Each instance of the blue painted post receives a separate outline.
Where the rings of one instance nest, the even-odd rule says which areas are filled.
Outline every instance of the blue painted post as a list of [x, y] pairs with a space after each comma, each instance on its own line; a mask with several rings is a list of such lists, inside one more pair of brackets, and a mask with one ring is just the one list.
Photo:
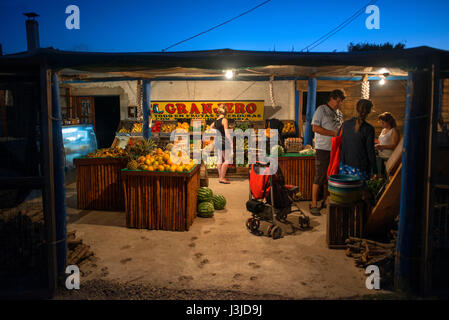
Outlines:
[[144, 80], [142, 81], [143, 91], [143, 98], [142, 96], [143, 102], [142, 100], [143, 127], [142, 131], [143, 137], [147, 139], [151, 137], [151, 131], [149, 127], [149, 119], [151, 115], [151, 106], [150, 89], [151, 81], [149, 80]]
[[395, 265], [395, 288], [402, 291], [416, 291], [419, 284], [420, 262], [421, 256], [420, 250], [422, 242], [422, 224], [425, 213], [424, 206], [426, 162], [427, 130], [428, 130], [430, 97], [430, 86], [431, 80], [428, 73], [421, 71], [416, 72], [409, 72], [407, 83], [407, 92], [402, 159], [400, 216], [396, 246], [397, 251]]
[[440, 118], [441, 120], [442, 108], [442, 101], [443, 95], [444, 81], [445, 80], [441, 79], [439, 81], [439, 96], [438, 111], [438, 115], [437, 122]]
[[52, 127], [53, 141], [53, 158], [54, 174], [55, 212], [56, 246], [58, 275], [65, 274], [66, 259], [67, 253], [66, 228], [66, 216], [65, 177], [65, 171], [64, 150], [62, 134], [62, 121], [60, 101], [59, 82], [57, 74], [53, 73], [52, 80], [52, 119], [53, 123]]
[[317, 82], [316, 78], [310, 78], [308, 81], [308, 88], [307, 103], [306, 122], [306, 126], [304, 134], [304, 145], [308, 144], [313, 146], [313, 140], [314, 134], [312, 130], [312, 126], [311, 124], [314, 112], [315, 112], [316, 106], [316, 96]]
[[295, 82], [295, 121], [297, 133], [297, 137], [299, 137], [301, 136], [302, 124], [299, 123], [299, 105], [301, 94], [301, 92], [300, 91], [296, 89], [296, 80]]

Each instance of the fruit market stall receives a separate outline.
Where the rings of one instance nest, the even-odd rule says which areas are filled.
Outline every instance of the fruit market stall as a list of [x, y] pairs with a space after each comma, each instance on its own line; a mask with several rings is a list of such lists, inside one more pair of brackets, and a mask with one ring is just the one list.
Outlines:
[[200, 186], [199, 165], [192, 165], [188, 171], [165, 171], [161, 172], [144, 170], [135, 170], [123, 169], [122, 174], [125, 201], [126, 226], [131, 228], [173, 231], [187, 231], [192, 224], [197, 212], [197, 191]]
[[125, 168], [127, 163], [127, 154], [122, 148], [110, 148], [106, 149], [100, 149], [87, 155], [86, 157], [73, 159], [76, 167], [77, 209], [106, 210], [118, 210], [120, 211], [124, 209], [123, 192], [121, 185], [121, 169]]
[[295, 153], [285, 153], [278, 156], [278, 164], [284, 175], [286, 184], [298, 186], [303, 200], [310, 200], [312, 197], [312, 187], [315, 174], [315, 151], [312, 149], [305, 149]]

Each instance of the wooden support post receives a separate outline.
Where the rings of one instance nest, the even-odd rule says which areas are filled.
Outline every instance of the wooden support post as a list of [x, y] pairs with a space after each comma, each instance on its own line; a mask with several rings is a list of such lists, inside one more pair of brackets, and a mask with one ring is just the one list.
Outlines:
[[439, 57], [433, 57], [431, 63], [431, 97], [429, 116], [430, 114], [427, 145], [426, 173], [425, 188], [425, 194], [426, 198], [425, 205], [425, 215], [422, 220], [424, 240], [423, 249], [421, 275], [421, 281], [420, 285], [421, 293], [425, 295], [429, 293], [432, 287], [431, 280], [431, 253], [430, 253], [432, 245], [431, 238], [431, 216], [433, 212], [433, 208], [435, 190], [434, 175], [433, 169], [437, 160], [442, 160], [435, 157], [436, 153], [438, 121], [441, 113], [441, 83], [439, 71], [440, 69], [440, 64]]
[[312, 130], [312, 124], [311, 124], [314, 112], [315, 112], [316, 104], [316, 96], [317, 82], [316, 78], [310, 78], [308, 81], [308, 88], [307, 105], [306, 122], [306, 126], [304, 134], [304, 145], [313, 145], [313, 140], [314, 134]]
[[65, 167], [64, 150], [62, 132], [62, 117], [60, 101], [59, 79], [56, 73], [53, 73], [52, 78], [52, 119], [53, 123], [52, 127], [53, 139], [53, 155], [55, 195], [55, 224], [57, 244], [57, 255], [58, 275], [61, 275], [65, 273], [67, 251], [66, 236], [66, 211], [65, 176]]
[[301, 91], [297, 90], [296, 86], [298, 82], [294, 81], [295, 93], [295, 121], [297, 136], [300, 137], [301, 137], [302, 127], [302, 117], [301, 117], [299, 105], [301, 96]]
[[52, 110], [51, 75], [51, 71], [45, 65], [41, 67], [40, 74], [41, 117], [41, 136], [40, 149], [42, 160], [42, 174], [44, 178], [44, 186], [42, 192], [44, 216], [46, 231], [46, 240], [48, 259], [48, 270], [49, 292], [50, 296], [52, 297], [57, 286], [57, 272], [56, 251], [55, 212], [55, 203], [53, 163], [53, 145], [52, 122], [51, 118]]
[[429, 71], [409, 72], [407, 84], [407, 93], [402, 164], [400, 215], [397, 243], [397, 250], [395, 270], [395, 289], [403, 291], [417, 290], [420, 265], [419, 261], [422, 257], [419, 251], [422, 247], [422, 227], [424, 212], [425, 199], [426, 161], [429, 120], [429, 112], [431, 101], [431, 75]]
[[150, 138], [151, 134], [151, 130], [149, 126], [150, 122], [151, 112], [151, 107], [150, 88], [151, 82], [148, 80], [143, 80], [143, 98], [142, 96], [143, 101], [142, 105], [143, 117], [143, 126], [142, 133], [144, 138], [146, 139]]

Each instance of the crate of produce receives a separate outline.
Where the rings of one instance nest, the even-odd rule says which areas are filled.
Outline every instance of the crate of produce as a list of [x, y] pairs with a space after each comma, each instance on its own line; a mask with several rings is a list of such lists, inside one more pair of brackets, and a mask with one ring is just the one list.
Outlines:
[[328, 247], [332, 249], [346, 249], [346, 245], [345, 241], [350, 237], [364, 238], [364, 229], [366, 218], [366, 205], [364, 201], [360, 201], [349, 204], [345, 204], [337, 203], [331, 200], [329, 202], [327, 216], [327, 232], [326, 236]]
[[121, 120], [119, 123], [119, 124], [116, 131], [116, 135], [125, 135], [130, 133], [133, 125], [134, 121], [126, 120]]
[[161, 121], [162, 123], [160, 129], [160, 133], [169, 134], [176, 129], [177, 125], [177, 121]]
[[295, 121], [291, 120], [282, 120], [283, 126], [284, 124], [282, 131], [282, 136], [287, 137], [295, 137], [296, 135], [296, 125]]
[[286, 150], [287, 153], [297, 153], [302, 150], [303, 143], [303, 139], [301, 138], [287, 138], [284, 143]]

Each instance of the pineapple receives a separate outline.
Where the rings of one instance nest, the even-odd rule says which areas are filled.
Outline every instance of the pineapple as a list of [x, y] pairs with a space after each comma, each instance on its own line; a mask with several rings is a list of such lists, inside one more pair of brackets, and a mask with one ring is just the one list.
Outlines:
[[142, 140], [137, 142], [131, 146], [130, 146], [128, 151], [130, 159], [134, 160], [141, 156], [146, 156], [147, 154], [151, 154], [153, 150], [156, 146], [155, 141], [151, 139], [144, 139]]
[[137, 161], [136, 160], [132, 160], [128, 162], [127, 167], [130, 170], [137, 170], [139, 165]]

